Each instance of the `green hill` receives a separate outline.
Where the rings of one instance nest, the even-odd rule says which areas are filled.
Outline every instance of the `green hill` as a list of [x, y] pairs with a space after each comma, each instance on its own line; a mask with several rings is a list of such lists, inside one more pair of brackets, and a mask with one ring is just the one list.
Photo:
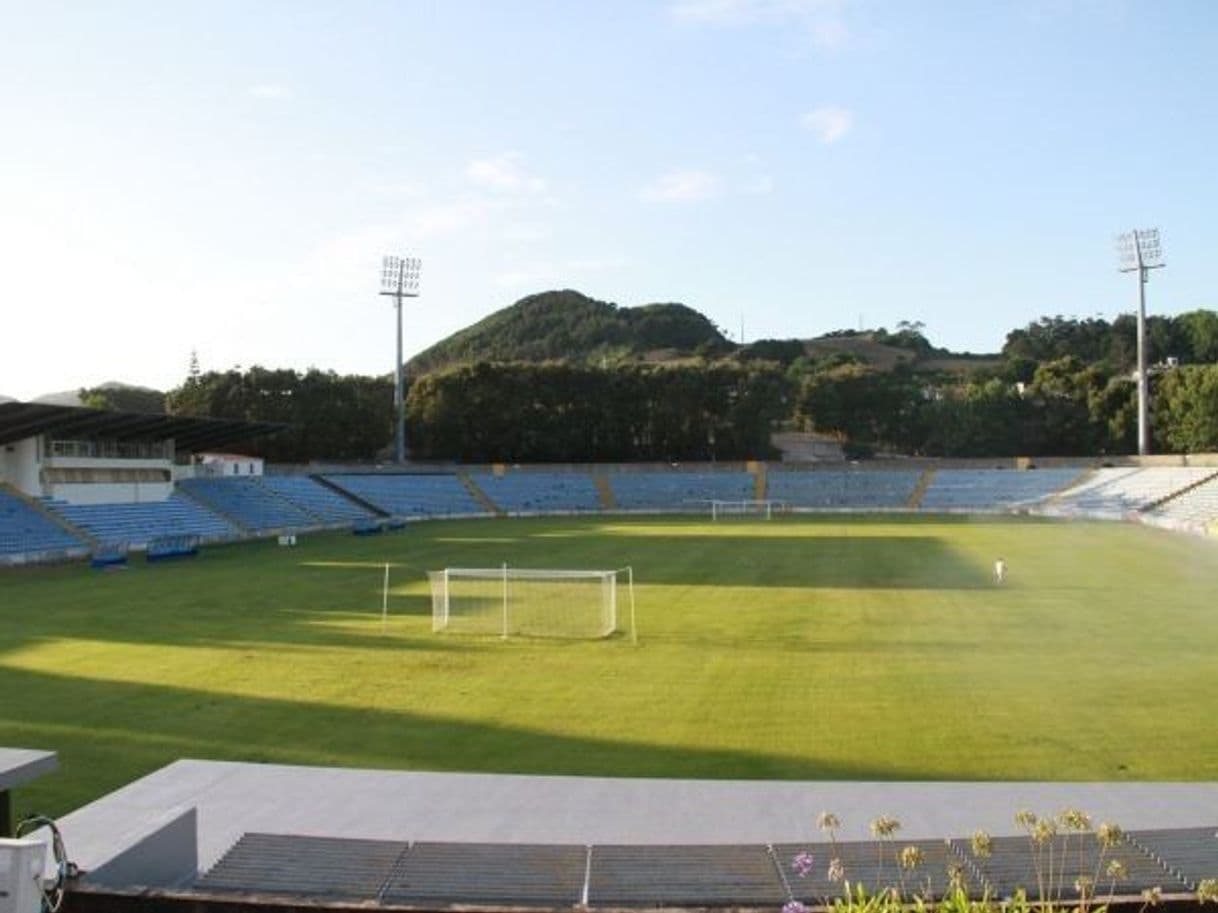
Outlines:
[[726, 354], [734, 348], [713, 323], [702, 314], [680, 303], [658, 303], [629, 308], [598, 301], [571, 289], [534, 294], [496, 312], [419, 353], [409, 364], [413, 372], [426, 372], [451, 364], [484, 361], [537, 361], [558, 360], [585, 362], [680, 358], [696, 354]]

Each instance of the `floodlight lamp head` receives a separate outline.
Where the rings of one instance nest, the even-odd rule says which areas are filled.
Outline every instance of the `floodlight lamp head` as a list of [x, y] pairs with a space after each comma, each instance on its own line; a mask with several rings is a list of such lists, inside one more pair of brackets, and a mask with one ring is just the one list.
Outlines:
[[421, 262], [418, 258], [387, 255], [382, 258], [380, 295], [417, 296], [419, 292], [419, 281], [421, 269]]
[[1165, 265], [1159, 228], [1134, 230], [1117, 236], [1116, 241], [1120, 271], [1124, 272], [1160, 268]]

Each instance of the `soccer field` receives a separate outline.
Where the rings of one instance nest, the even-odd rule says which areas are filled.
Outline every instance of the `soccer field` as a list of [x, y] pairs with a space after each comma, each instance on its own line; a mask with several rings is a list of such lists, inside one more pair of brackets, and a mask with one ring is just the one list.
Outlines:
[[[314, 536], [287, 550], [269, 543], [208, 549], [198, 560], [103, 573], [76, 566], [0, 572], [0, 744], [59, 750], [62, 771], [17, 793], [18, 812], [62, 813], [178, 757], [437, 770], [718, 778], [1109, 780], [1218, 778], [1218, 610], [1218, 550], [1213, 543], [1129, 525], [989, 519], [821, 516], [758, 520], [580, 518], [431, 522], [380, 537]], [[620, 636], [598, 641], [474, 638], [432, 633], [427, 571], [448, 566], [495, 566], [503, 562], [522, 567], [635, 568], [639, 646]], [[382, 563], [393, 565], [389, 623], [381, 628]], [[1006, 558], [1010, 580], [999, 589], [990, 578], [995, 557]]]

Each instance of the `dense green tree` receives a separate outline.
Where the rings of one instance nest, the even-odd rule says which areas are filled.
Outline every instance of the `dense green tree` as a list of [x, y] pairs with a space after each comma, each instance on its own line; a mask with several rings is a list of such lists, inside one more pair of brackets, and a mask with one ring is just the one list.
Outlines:
[[156, 414], [165, 412], [166, 395], [160, 391], [148, 388], [118, 384], [108, 384], [95, 388], [82, 388], [79, 392], [81, 404], [86, 407], [105, 410]]
[[1200, 364], [1218, 363], [1218, 313], [1206, 310], [1198, 310], [1179, 315], [1175, 322], [1180, 326], [1183, 336], [1187, 341], [1188, 353], [1177, 353], [1189, 363]]
[[924, 436], [917, 450], [929, 456], [948, 457], [972, 456], [976, 457], [1027, 454], [1035, 444], [1030, 421], [1031, 408], [1012, 385], [995, 377], [982, 382], [968, 382], [938, 389], [921, 409], [921, 425]]
[[1155, 379], [1153, 396], [1155, 437], [1160, 444], [1178, 452], [1218, 451], [1218, 365], [1200, 366], [1188, 366], [1164, 373]]
[[485, 361], [531, 361], [561, 360], [601, 366], [627, 359], [636, 359], [656, 350], [683, 355], [722, 355], [735, 348], [715, 325], [702, 314], [682, 304], [664, 303], [627, 308], [596, 300], [569, 289], [532, 295], [492, 314], [418, 354], [411, 362], [412, 372], [420, 373], [458, 364]]
[[166, 396], [169, 413], [283, 423], [287, 427], [282, 432], [242, 445], [241, 449], [280, 462], [306, 462], [313, 459], [360, 460], [374, 458], [392, 439], [392, 383], [390, 379], [339, 375], [312, 369], [302, 374], [292, 370], [270, 370], [255, 366], [248, 369], [194, 374]]
[[711, 364], [622, 365], [605, 369], [559, 363], [480, 363], [429, 373], [412, 386], [408, 403], [412, 433], [420, 456], [478, 462], [533, 462], [619, 460], [706, 460], [762, 457], [770, 454], [769, 431], [788, 409], [785, 379], [776, 366], [766, 364], [743, 366], [724, 361]]

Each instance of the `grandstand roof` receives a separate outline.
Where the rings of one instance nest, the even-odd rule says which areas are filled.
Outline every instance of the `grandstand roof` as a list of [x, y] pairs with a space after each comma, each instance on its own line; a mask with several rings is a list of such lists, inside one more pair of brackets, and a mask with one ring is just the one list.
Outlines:
[[0, 402], [0, 444], [6, 444], [42, 434], [68, 435], [119, 440], [174, 440], [178, 448], [184, 450], [207, 449], [282, 431], [288, 426], [282, 423], [258, 422], [230, 419], [107, 411], [90, 408], [19, 402]]

